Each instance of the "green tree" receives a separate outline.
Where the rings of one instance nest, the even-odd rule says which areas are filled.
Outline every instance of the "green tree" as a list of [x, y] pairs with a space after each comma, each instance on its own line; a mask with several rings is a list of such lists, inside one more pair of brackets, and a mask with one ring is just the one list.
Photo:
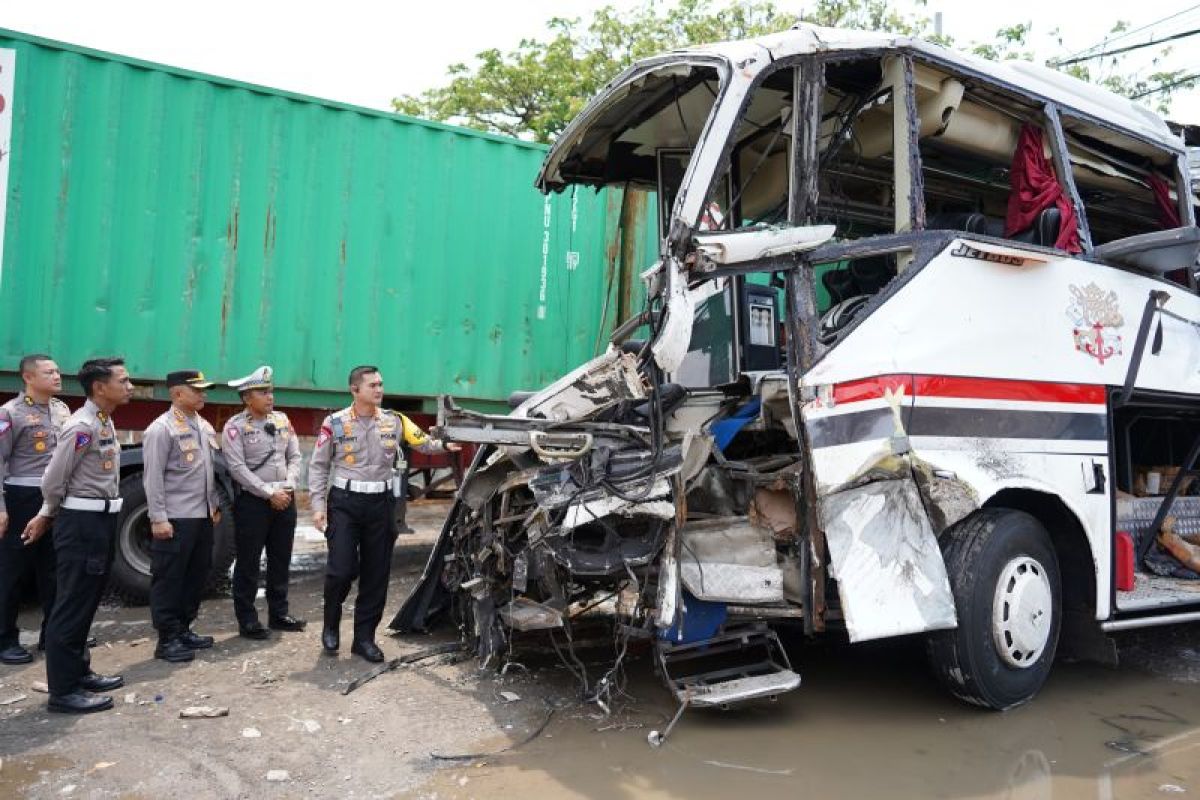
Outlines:
[[[509, 53], [493, 48], [478, 54], [474, 65], [458, 63], [448, 69], [448, 83], [415, 96], [398, 97], [392, 101], [397, 112], [545, 142], [552, 141], [592, 97], [624, 67], [641, 58], [689, 44], [746, 38], [784, 30], [800, 20], [823, 26], [886, 31], [925, 38], [953, 47], [950, 37], [934, 35], [931, 19], [923, 13], [925, 0], [916, 0], [912, 11], [900, 11], [892, 0], [818, 0], [799, 12], [770, 0], [682, 0], [668, 7], [649, 1], [629, 12], [606, 6], [598, 9], [586, 23], [578, 18], [552, 18], [547, 24], [546, 37], [524, 39]], [[1160, 70], [1144, 76], [1120, 72], [1120, 55], [1066, 66], [1063, 70], [1129, 97], [1150, 95], [1164, 111], [1172, 92], [1191, 85], [1182, 71]], [[1027, 43], [1033, 26], [1028, 21], [1000, 29], [992, 42], [969, 44], [967, 49], [989, 59], [1035, 58]], [[1126, 23], [1117, 23], [1114, 33], [1126, 29]]]

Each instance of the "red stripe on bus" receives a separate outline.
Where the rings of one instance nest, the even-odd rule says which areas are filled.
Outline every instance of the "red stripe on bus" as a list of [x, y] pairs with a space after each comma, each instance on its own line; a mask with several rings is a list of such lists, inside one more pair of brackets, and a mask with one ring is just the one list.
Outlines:
[[1045, 382], [987, 378], [917, 375], [888, 375], [836, 384], [833, 391], [835, 403], [851, 403], [883, 397], [885, 390], [903, 386], [906, 396], [944, 397], [974, 399], [1072, 403], [1103, 405], [1106, 400], [1106, 390], [1104, 385]]

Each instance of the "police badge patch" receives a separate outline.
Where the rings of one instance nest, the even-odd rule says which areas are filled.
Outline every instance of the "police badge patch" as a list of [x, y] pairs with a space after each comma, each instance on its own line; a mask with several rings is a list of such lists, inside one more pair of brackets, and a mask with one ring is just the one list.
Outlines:
[[75, 449], [80, 450], [86, 448], [92, 441], [92, 436], [90, 432], [81, 431], [76, 433], [75, 442]]

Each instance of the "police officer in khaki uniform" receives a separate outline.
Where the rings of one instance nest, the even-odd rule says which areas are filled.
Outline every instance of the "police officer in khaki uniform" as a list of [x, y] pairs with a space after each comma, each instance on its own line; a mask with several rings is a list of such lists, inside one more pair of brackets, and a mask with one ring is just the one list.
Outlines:
[[297, 517], [294, 496], [300, 473], [301, 457], [297, 438], [286, 414], [275, 411], [271, 366], [262, 366], [250, 375], [227, 384], [238, 391], [245, 405], [245, 410], [230, 418], [224, 427], [222, 447], [226, 463], [235, 483], [234, 513], [237, 549], [233, 580], [233, 603], [241, 637], [264, 640], [269, 634], [259, 620], [254, 606], [264, 545], [267, 556], [266, 595], [269, 627], [276, 630], [299, 631], [305, 627], [305, 622], [288, 614], [288, 577]]
[[58, 436], [70, 414], [67, 405], [53, 396], [63, 388], [58, 365], [48, 355], [34, 354], [22, 357], [19, 366], [25, 390], [0, 407], [0, 482], [4, 485], [0, 498], [0, 663], [14, 665], [32, 662], [32, 656], [20, 643], [17, 622], [21, 590], [25, 577], [33, 573], [43, 613], [39, 646], [44, 647], [46, 622], [53, 607], [55, 592], [55, 563], [52, 537], [48, 535], [27, 546], [20, 537], [26, 526], [42, 506], [41, 480], [56, 445]]
[[213, 637], [198, 635], [190, 628], [198, 613], [201, 595], [211, 568], [214, 523], [221, 518], [212, 462], [214, 449], [220, 449], [215, 429], [198, 413], [205, 403], [205, 390], [212, 386], [200, 371], [185, 370], [168, 373], [167, 382], [173, 406], [149, 425], [143, 438], [144, 480], [151, 525], [151, 586], [150, 599], [152, 622], [159, 635], [155, 656], [169, 662], [191, 661], [195, 650], [212, 647]]
[[105, 587], [114, 554], [118, 512], [123, 502], [119, 496], [120, 450], [111, 413], [131, 400], [133, 389], [122, 359], [91, 359], [82, 365], [78, 378], [89, 400], [66, 421], [41, 482], [44, 505], [24, 529], [23, 538], [32, 545], [45, 537], [54, 519], [53, 543], [56, 552], [57, 580], [56, 600], [46, 627], [46, 668], [50, 711], [80, 713], [111, 709], [112, 697], [98, 693], [120, 688], [124, 683], [120, 676], [107, 677], [92, 672], [87, 644], [88, 632]]
[[354, 637], [350, 651], [372, 662], [382, 662], [383, 653], [373, 640], [385, 605], [392, 553], [397, 533], [394, 516], [394, 503], [402, 482], [396, 472], [403, 441], [421, 452], [434, 453], [460, 449], [452, 444], [445, 447], [428, 437], [403, 415], [381, 408], [384, 382], [376, 366], [359, 366], [350, 371], [349, 382], [353, 405], [324, 419], [309, 466], [309, 484], [314, 526], [325, 532], [328, 548], [324, 596], [323, 648], [330, 655], [338, 650], [342, 605], [356, 576], [360, 581], [354, 616]]

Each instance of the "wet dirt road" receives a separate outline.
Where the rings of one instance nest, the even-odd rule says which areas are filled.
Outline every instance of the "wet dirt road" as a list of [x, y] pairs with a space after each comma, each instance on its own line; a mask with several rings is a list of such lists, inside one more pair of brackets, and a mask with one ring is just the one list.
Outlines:
[[1084, 665], [1059, 665], [1045, 691], [1031, 705], [1001, 714], [965, 706], [945, 696], [927, 675], [919, 647], [913, 642], [862, 647], [799, 648], [792, 653], [805, 681], [801, 689], [777, 701], [726, 712], [688, 711], [670, 739], [658, 750], [647, 745], [646, 732], [661, 727], [673, 708], [642, 662], [629, 691], [641, 701], [616, 718], [595, 719], [577, 714], [557, 715], [543, 735], [512, 755], [480, 760], [441, 774], [412, 797], [758, 798], [1085, 798], [1101, 800], [1200, 794], [1200, 684], [1195, 683], [1200, 654], [1187, 643], [1197, 632], [1184, 630], [1166, 644], [1125, 642], [1126, 655], [1172, 676], [1154, 675], [1133, 664], [1116, 671]]
[[[0, 797], [201, 798], [625, 798], [1126, 798], [1200, 795], [1200, 626], [1122, 640], [1122, 669], [1059, 664], [1045, 692], [1031, 705], [1002, 715], [975, 709], [948, 698], [930, 679], [917, 641], [858, 647], [794, 643], [788, 648], [805, 684], [791, 696], [729, 712], [690, 711], [662, 749], [651, 749], [645, 737], [675, 710], [644, 657], [628, 660], [627, 700], [618, 699], [611, 717], [579, 699], [578, 684], [551, 654], [525, 651], [506, 677], [442, 657], [383, 675], [345, 696], [345, 686], [370, 668], [358, 658], [321, 656], [317, 628], [256, 643], [236, 637], [228, 597], [205, 601], [197, 629], [217, 636], [217, 646], [181, 668], [152, 660], [147, 609], [105, 606], [97, 617], [96, 668], [126, 675], [114, 711], [82, 718], [48, 714], [33, 684], [44, 679], [44, 662], [0, 670]], [[426, 504], [409, 513], [419, 535], [401, 538], [395, 554], [386, 622], [419, 574], [446, 507]], [[324, 550], [319, 538], [300, 537], [290, 592], [295, 613], [317, 620]], [[454, 639], [441, 635], [379, 640], [389, 658]], [[228, 718], [181, 720], [178, 711], [188, 705], [228, 706]], [[542, 729], [540, 735], [508, 752], [494, 754]], [[37, 622], [31, 608], [22, 615], [23, 628]], [[474, 757], [439, 761], [432, 754]], [[348, 606], [342, 636], [349, 638]]]

